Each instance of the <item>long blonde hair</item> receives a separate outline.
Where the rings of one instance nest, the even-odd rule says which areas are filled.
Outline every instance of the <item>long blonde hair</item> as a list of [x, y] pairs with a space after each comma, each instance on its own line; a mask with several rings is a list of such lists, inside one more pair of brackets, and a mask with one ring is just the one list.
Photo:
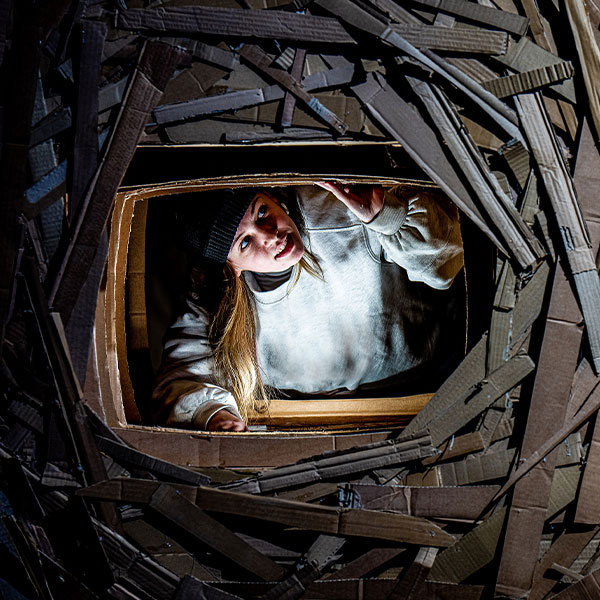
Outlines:
[[[211, 324], [209, 336], [214, 348], [215, 371], [218, 378], [227, 384], [235, 399], [241, 416], [247, 423], [253, 414], [268, 412], [269, 395], [262, 379], [257, 359], [256, 336], [257, 314], [252, 294], [243, 277], [237, 276], [233, 268], [228, 263], [225, 268], [226, 287]], [[288, 294], [297, 283], [303, 271], [316, 278], [323, 279], [323, 274], [316, 257], [306, 250], [299, 262], [294, 279], [289, 289]]]

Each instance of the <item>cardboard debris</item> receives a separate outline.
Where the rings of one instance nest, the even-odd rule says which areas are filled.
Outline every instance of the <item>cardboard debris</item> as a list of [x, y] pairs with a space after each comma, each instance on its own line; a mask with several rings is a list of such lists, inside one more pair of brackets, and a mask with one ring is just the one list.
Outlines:
[[[165, 3], [55, 0], [47, 4], [0, 1], [0, 186], [0, 372], [3, 400], [0, 416], [0, 548], [3, 557], [2, 594], [12, 598], [224, 599], [370, 599], [589, 598], [600, 595], [598, 563], [600, 448], [600, 319], [598, 175], [598, 54], [600, 11], [596, 0], [566, 1], [565, 11], [533, 1], [395, 0], [196, 0]], [[274, 400], [272, 419], [249, 433], [214, 433], [154, 427], [147, 420], [156, 333], [148, 317], [154, 280], [148, 257], [148, 208], [156, 195], [236, 185], [303, 185], [318, 180], [438, 187], [459, 207], [465, 251], [469, 332], [465, 358], [432, 396], [380, 399], [300, 401]], [[320, 421], [319, 429], [301, 417], [308, 401]]]

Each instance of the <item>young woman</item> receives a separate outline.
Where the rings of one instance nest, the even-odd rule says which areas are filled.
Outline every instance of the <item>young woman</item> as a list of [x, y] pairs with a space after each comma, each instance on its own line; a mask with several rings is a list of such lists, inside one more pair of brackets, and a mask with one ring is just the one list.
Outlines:
[[216, 431], [245, 431], [250, 410], [264, 410], [268, 403], [265, 386], [291, 398], [330, 395], [404, 395], [436, 389], [464, 353], [464, 280], [451, 285], [463, 266], [463, 249], [457, 210], [447, 199], [430, 191], [407, 187], [353, 186], [326, 183], [283, 190], [288, 196], [283, 202], [281, 189], [244, 189], [197, 197], [193, 214], [180, 214], [179, 236], [200, 267], [185, 313], [169, 329], [153, 395], [155, 420], [168, 425]]

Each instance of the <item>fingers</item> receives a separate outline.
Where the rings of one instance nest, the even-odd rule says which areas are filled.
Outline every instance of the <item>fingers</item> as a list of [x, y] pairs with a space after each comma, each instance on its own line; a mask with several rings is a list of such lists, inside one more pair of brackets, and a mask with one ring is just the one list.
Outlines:
[[209, 421], [207, 428], [210, 431], [221, 431], [244, 432], [249, 430], [245, 422], [223, 408], [213, 416]]

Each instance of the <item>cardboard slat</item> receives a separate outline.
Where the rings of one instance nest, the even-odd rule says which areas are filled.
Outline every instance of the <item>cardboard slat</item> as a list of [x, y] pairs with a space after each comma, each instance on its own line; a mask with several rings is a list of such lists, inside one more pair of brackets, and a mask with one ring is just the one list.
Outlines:
[[282, 70], [271, 66], [272, 59], [265, 52], [255, 45], [245, 44], [240, 51], [240, 56], [269, 78], [273, 80], [282, 87], [304, 103], [312, 112], [331, 126], [338, 134], [344, 134], [348, 128], [345, 122], [325, 107], [288, 73]]
[[479, 518], [498, 488], [497, 486], [439, 487], [422, 487], [384, 486], [365, 484], [352, 484], [351, 488], [358, 494], [363, 507], [372, 510], [395, 511], [425, 518], [442, 519], [459, 519], [474, 520]]
[[439, 553], [434, 564], [429, 577], [433, 581], [440, 581], [454, 583], [460, 583], [490, 562], [494, 557], [501, 532], [506, 510], [502, 508], [489, 517], [459, 540], [454, 545]]
[[487, 215], [489, 221], [493, 222], [505, 244], [511, 248], [512, 255], [518, 262], [522, 269], [530, 268], [545, 254], [539, 242], [518, 213], [510, 199], [503, 191], [469, 134], [464, 128], [453, 106], [438, 88], [412, 77], [407, 77], [409, 84], [418, 94], [456, 160], [460, 169], [479, 198], [480, 204]]
[[[521, 449], [521, 464], [508, 481], [515, 481], [515, 475], [521, 471], [524, 459], [539, 451], [549, 436], [565, 418], [569, 393], [581, 342], [581, 330], [571, 316], [578, 313], [577, 306], [569, 285], [561, 270], [556, 270], [545, 332], [527, 421], [527, 425]], [[530, 589], [547, 506], [549, 501], [553, 471], [556, 461], [556, 452], [546, 456], [545, 462], [532, 471], [528, 477], [517, 484], [508, 514], [507, 527], [496, 591], [512, 596], [523, 594]], [[556, 363], [557, 351], [562, 356], [559, 369]], [[536, 500], [533, 506], [531, 500], [534, 496]]]
[[[296, 101], [294, 96], [289, 91], [285, 94], [280, 122], [281, 127], [288, 127], [292, 124]], [[304, 69], [306, 54], [306, 49], [298, 48], [295, 52], [294, 59], [290, 70], [290, 74], [293, 79], [297, 81], [301, 80]]]
[[574, 278], [579, 302], [585, 319], [588, 339], [596, 372], [600, 369], [600, 323], [596, 308], [600, 303], [600, 281], [597, 274], [594, 257], [591, 250], [591, 243], [582, 212], [578, 203], [574, 185], [559, 148], [558, 143], [549, 123], [538, 92], [534, 94], [521, 94], [516, 101], [520, 116], [534, 155], [539, 165], [544, 183], [554, 210], [561, 234], [561, 240], [570, 271]]
[[103, 437], [97, 436], [97, 440], [99, 449], [118, 461], [126, 465], [132, 465], [136, 467], [173, 480], [193, 485], [209, 485], [210, 479], [206, 476], [162, 460], [150, 456], [139, 451]]
[[71, 215], [76, 215], [82, 199], [98, 165], [98, 90], [100, 83], [100, 66], [104, 42], [108, 28], [104, 23], [89, 21], [79, 25], [76, 29], [76, 34], [79, 51], [76, 56], [75, 66], [76, 82], [76, 93], [73, 123], [74, 127], [74, 135], [71, 158], [71, 166], [68, 184]]
[[156, 491], [152, 494], [149, 505], [165, 518], [213, 549], [233, 561], [240, 566], [261, 578], [267, 581], [279, 580], [285, 575], [285, 570], [269, 558], [255, 550], [231, 531], [181, 495], [174, 489], [166, 485], [160, 485]]
[[431, 437], [426, 433], [421, 431], [414, 434], [403, 434], [401, 438], [357, 447], [349, 450], [327, 453], [322, 456], [304, 460], [294, 465], [279, 468], [263, 473], [256, 478], [234, 482], [223, 487], [251, 493], [273, 492], [303, 484], [359, 474], [368, 470], [389, 466], [398, 465], [436, 454], [431, 444]]
[[138, 9], [134, 8], [118, 11], [116, 24], [119, 28], [171, 34], [185, 33], [227, 36], [260, 38], [306, 42], [316, 42], [353, 44], [354, 40], [335, 19], [298, 14], [280, 11], [248, 10], [214, 7], [188, 6], [171, 6], [158, 9]]
[[482, 82], [482, 86], [500, 98], [532, 90], [559, 82], [572, 77], [574, 72], [571, 62], [560, 62], [558, 63], [526, 71], [516, 74], [506, 76]]
[[[494, 58], [504, 65], [518, 72], [525, 72], [534, 69], [554, 65], [562, 62], [562, 59], [532, 42], [529, 38], [523, 37], [516, 43], [510, 44], [508, 52], [504, 55], [500, 55]], [[568, 79], [560, 83], [552, 85], [552, 90], [571, 102], [576, 101], [573, 79]]]
[[426, 48], [454, 52], [474, 54], [505, 54], [507, 47], [507, 33], [496, 31], [453, 29], [445, 27], [416, 24], [399, 24], [390, 26], [391, 29], [417, 48]]
[[462, 181], [432, 128], [417, 111], [392, 90], [380, 76], [377, 80], [373, 74], [368, 74], [365, 83], [353, 86], [352, 90], [366, 106], [377, 122], [402, 144], [411, 157], [440, 187], [457, 206], [482, 229], [497, 246], [508, 255], [507, 247], [491, 229], [482, 213], [481, 209], [474, 203], [470, 192]]
[[193, 502], [200, 510], [238, 515], [248, 518], [254, 518], [334, 535], [345, 536], [371, 537], [420, 545], [426, 544], [444, 547], [453, 543], [454, 538], [432, 523], [424, 519], [405, 515], [380, 513], [375, 511], [355, 509], [344, 509], [296, 502], [199, 487], [180, 486], [176, 488], [167, 484], [141, 480], [114, 479], [79, 491], [78, 495], [101, 498], [107, 500], [149, 503], [159, 487], [172, 490], [170, 497], [184, 497]]
[[431, 569], [439, 549], [424, 546], [420, 548], [413, 562], [403, 573], [398, 583], [387, 598], [387, 600], [414, 600], [421, 597], [425, 585], [425, 581]]
[[[239, 109], [255, 105], [279, 100], [285, 96], [285, 92], [278, 84], [264, 88], [230, 92], [223, 94], [190, 100], [180, 103], [161, 105], [152, 112], [156, 123], [163, 125], [217, 112]], [[320, 72], [306, 77], [302, 80], [302, 84], [307, 91], [312, 91], [325, 88], [338, 86], [350, 82], [354, 74], [354, 67], [352, 65], [327, 72]]]
[[507, 31], [519, 35], [525, 35], [529, 22], [527, 18], [514, 14], [483, 5], [474, 4], [465, 0], [417, 0], [417, 3], [434, 8], [441, 11], [495, 28]]
[[91, 267], [117, 190], [150, 113], [180, 60], [182, 55], [179, 50], [157, 42], [148, 42], [141, 54], [135, 73], [130, 81], [128, 92], [108, 144], [108, 148], [83, 202], [73, 237], [50, 295], [50, 300], [67, 322]]
[[488, 407], [496, 400], [520, 383], [535, 367], [533, 361], [526, 355], [516, 355], [508, 361], [499, 366], [496, 370], [486, 375], [485, 379], [465, 391], [455, 402], [450, 411], [436, 415], [428, 425], [428, 429], [435, 445], [447, 439]]
[[584, 80], [588, 98], [589, 108], [597, 137], [600, 132], [600, 96], [597, 83], [600, 76], [600, 51], [589, 16], [584, 4], [567, 0], [565, 6], [577, 50], [580, 65]]

